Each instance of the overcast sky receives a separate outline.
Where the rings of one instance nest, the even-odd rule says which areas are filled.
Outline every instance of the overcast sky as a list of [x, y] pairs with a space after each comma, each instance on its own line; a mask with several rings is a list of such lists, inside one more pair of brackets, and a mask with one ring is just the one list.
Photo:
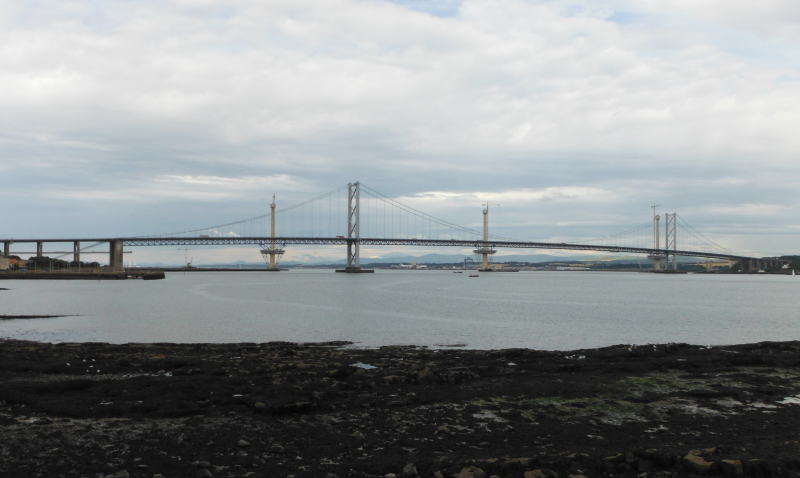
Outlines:
[[[488, 200], [502, 205], [493, 212], [493, 232], [521, 239], [569, 241], [605, 235], [647, 222], [655, 201], [729, 249], [755, 255], [799, 253], [800, 119], [800, 3], [794, 0], [429, 1], [87, 1], [19, 1], [0, 2], [0, 237], [52, 237], [140, 235], [208, 226], [266, 213], [273, 192], [284, 207], [355, 181], [461, 225], [480, 226], [480, 204]], [[197, 252], [208, 258], [260, 260], [256, 248]], [[135, 261], [182, 259], [181, 251], [139, 249]], [[325, 253], [305, 249], [290, 259]]]

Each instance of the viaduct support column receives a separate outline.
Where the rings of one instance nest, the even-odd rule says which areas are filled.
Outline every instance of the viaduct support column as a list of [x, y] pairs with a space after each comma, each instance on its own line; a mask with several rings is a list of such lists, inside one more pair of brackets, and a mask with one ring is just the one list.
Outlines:
[[9, 257], [10, 255], [10, 248], [11, 242], [9, 241], [5, 241], [4, 244], [4, 253], [3, 253], [5, 257]]
[[123, 269], [123, 240], [112, 240], [109, 242], [110, 246], [109, 267], [112, 271], [118, 271]]
[[42, 257], [43, 255], [43, 242], [39, 241], [38, 243], [37, 241], [37, 248], [36, 257]]
[[80, 262], [80, 242], [76, 241], [74, 243], [74, 254], [73, 252], [74, 259], [73, 257], [74, 262]]

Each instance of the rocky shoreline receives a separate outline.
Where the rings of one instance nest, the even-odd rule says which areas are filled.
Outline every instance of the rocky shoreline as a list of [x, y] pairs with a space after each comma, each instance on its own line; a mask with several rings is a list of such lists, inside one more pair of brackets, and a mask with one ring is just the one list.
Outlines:
[[257, 344], [53, 344], [0, 339], [0, 477], [288, 477], [351, 477], [522, 478], [598, 476], [651, 477], [716, 475], [800, 477], [800, 342], [790, 342], [708, 347], [674, 344], [612, 347], [565, 352], [520, 349], [481, 351], [400, 346], [364, 350], [342, 343], [312, 344], [275, 343]]

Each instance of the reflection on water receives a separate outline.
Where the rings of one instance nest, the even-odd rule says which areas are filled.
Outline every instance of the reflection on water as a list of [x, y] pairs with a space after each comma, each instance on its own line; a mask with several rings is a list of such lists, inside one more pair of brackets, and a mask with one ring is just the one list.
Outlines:
[[78, 317], [0, 322], [0, 337], [59, 342], [71, 341], [138, 342], [264, 342], [277, 340], [303, 342], [346, 340], [368, 347], [392, 344], [412, 344], [438, 347], [456, 344], [478, 349], [521, 347], [564, 350], [628, 343], [688, 342], [698, 344], [720, 344], [797, 339], [800, 334], [800, 279], [789, 276], [683, 275], [589, 272], [557, 272], [483, 273], [478, 279], [445, 271], [378, 271], [374, 274], [337, 274], [329, 270], [301, 270], [276, 273], [252, 272], [169, 274], [163, 281], [6, 281], [2, 285], [12, 290], [0, 291], [0, 314], [74, 314]]

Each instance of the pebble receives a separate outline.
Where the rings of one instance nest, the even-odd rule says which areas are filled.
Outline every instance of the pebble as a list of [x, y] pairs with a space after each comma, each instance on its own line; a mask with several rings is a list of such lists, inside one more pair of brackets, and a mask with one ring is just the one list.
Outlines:
[[417, 476], [417, 470], [414, 464], [410, 463], [405, 466], [403, 470], [403, 474], [406, 476], [412, 477]]
[[198, 461], [196, 464], [197, 467], [203, 469], [208, 468], [211, 466], [209, 462], [207, 461]]
[[437, 432], [442, 433], [451, 433], [451, 430], [446, 426], [442, 425], [437, 428]]
[[338, 475], [328, 472], [330, 473], [327, 473], [325, 478], [339, 478]]
[[248, 447], [250, 446], [249, 442], [248, 442], [244, 440], [239, 440], [237, 444], [238, 447], [243, 448]]
[[275, 444], [271, 446], [270, 451], [270, 452], [275, 453], [279, 453], [279, 454], [284, 452], [284, 447], [280, 446], [282, 445]]
[[213, 478], [213, 476], [210, 471], [206, 469], [202, 469], [197, 471], [196, 476], [198, 478]]

